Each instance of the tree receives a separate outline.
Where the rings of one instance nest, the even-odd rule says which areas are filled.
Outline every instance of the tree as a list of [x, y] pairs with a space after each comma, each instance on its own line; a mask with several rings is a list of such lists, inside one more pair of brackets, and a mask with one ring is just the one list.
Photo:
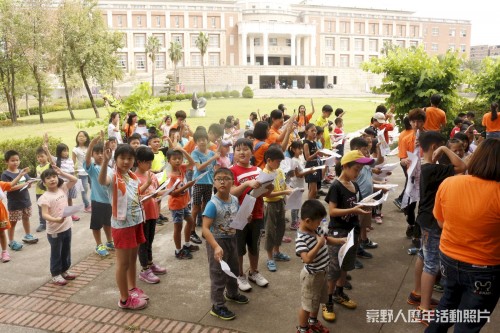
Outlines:
[[379, 58], [374, 58], [362, 64], [363, 70], [384, 75], [381, 87], [371, 89], [375, 92], [389, 94], [386, 104], [395, 104], [397, 120], [400, 125], [404, 116], [413, 108], [419, 108], [429, 105], [429, 99], [432, 94], [439, 93], [442, 97], [441, 108], [448, 111], [452, 110], [454, 105], [459, 101], [457, 90], [458, 85], [462, 82], [462, 75], [460, 70], [461, 60], [455, 52], [447, 52], [444, 56], [430, 57], [422, 47], [406, 49], [397, 47], [391, 47], [386, 50], [386, 56]]
[[170, 42], [170, 47], [168, 50], [170, 59], [174, 65], [174, 80], [176, 84], [178, 83], [177, 64], [182, 60], [183, 56], [183, 50], [181, 45], [179, 42], [175, 41], [176, 42]]
[[473, 84], [473, 88], [477, 93], [478, 98], [486, 100], [489, 103], [496, 102], [500, 102], [500, 59], [485, 58], [481, 64], [481, 69], [475, 79]]
[[200, 51], [201, 57], [201, 62], [203, 70], [203, 76], [204, 92], [206, 92], [206, 83], [205, 74], [204, 61], [204, 57], [207, 51], [209, 41], [208, 37], [205, 33], [201, 32], [200, 32], [195, 42], [196, 46]]
[[154, 97], [154, 80], [155, 68], [155, 64], [160, 47], [160, 43], [159, 39], [155, 36], [149, 36], [146, 43], [145, 48], [146, 52], [151, 60], [152, 62], [152, 82], [151, 86], [152, 90], [152, 94]]

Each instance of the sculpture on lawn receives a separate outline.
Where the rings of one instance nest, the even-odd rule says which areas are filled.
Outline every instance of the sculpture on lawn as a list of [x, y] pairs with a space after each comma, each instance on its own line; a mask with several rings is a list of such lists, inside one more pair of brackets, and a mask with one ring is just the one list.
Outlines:
[[205, 108], [207, 101], [204, 97], [198, 98], [196, 92], [193, 92], [192, 99], [192, 108], [196, 110]]

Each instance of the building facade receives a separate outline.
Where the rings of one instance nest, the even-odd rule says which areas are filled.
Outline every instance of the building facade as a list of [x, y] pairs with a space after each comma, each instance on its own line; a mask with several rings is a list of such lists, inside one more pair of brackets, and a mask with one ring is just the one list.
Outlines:
[[[430, 55], [443, 54], [449, 49], [469, 57], [471, 21], [431, 19], [414, 17], [412, 12], [396, 10], [384, 10], [312, 5], [305, 2], [289, 5], [282, 5], [265, 1], [236, 1], [232, 0], [206, 1], [179, 1], [151, 0], [147, 1], [101, 0], [99, 5], [110, 29], [123, 32], [124, 46], [118, 53], [119, 65], [128, 74], [139, 77], [150, 73], [152, 65], [148, 59], [145, 49], [147, 38], [152, 35], [159, 39], [161, 46], [154, 69], [159, 72], [172, 73], [174, 67], [168, 56], [168, 49], [172, 41], [180, 43], [183, 50], [183, 58], [179, 64], [178, 79], [188, 86], [199, 85], [202, 61], [206, 67], [207, 83], [213, 90], [249, 85], [254, 88], [276, 88], [279, 80], [279, 87], [296, 88], [321, 88], [341, 86], [364, 90], [367, 85], [377, 84], [379, 78], [359, 70], [361, 63], [373, 57], [379, 57], [385, 45], [392, 44], [404, 47], [423, 46]], [[195, 43], [199, 31], [206, 33], [209, 39], [208, 49], [203, 59]]]
[[480, 61], [487, 57], [496, 58], [500, 57], [500, 45], [492, 45], [494, 46], [486, 45], [477, 45], [475, 46], [471, 46], [470, 57], [471, 60]]

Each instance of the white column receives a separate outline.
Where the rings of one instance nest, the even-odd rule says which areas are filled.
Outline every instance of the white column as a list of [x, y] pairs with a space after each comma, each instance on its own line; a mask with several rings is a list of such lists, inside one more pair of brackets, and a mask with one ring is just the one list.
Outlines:
[[295, 66], [296, 64], [295, 58], [296, 56], [296, 36], [295, 34], [291, 34], [291, 66]]
[[246, 66], [247, 64], [247, 33], [242, 33], [242, 39], [241, 44], [242, 42], [241, 53], [241, 66]]
[[107, 12], [107, 23], [109, 28], [112, 28], [113, 26], [113, 19], [112, 12], [113, 11], [109, 10]]
[[250, 46], [250, 65], [254, 66], [255, 64], [255, 51], [254, 42], [255, 38], [256, 37], [252, 36], [249, 38]]
[[203, 29], [207, 29], [207, 14], [208, 13], [204, 12], [202, 14], [202, 27]]
[[131, 11], [127, 11], [127, 20], [126, 27], [130, 29], [132, 29], [133, 25], [132, 13]]
[[146, 26], [149, 30], [152, 26], [151, 17], [151, 12], [149, 11], [147, 11], [146, 16]]
[[297, 37], [297, 54], [297, 60], [296, 64], [299, 66], [303, 65], [302, 64], [301, 59], [301, 37]]
[[311, 66], [316, 66], [316, 35], [312, 35], [310, 38], [311, 42], [310, 44], [311, 46]]
[[309, 66], [311, 65], [310, 60], [310, 36], [305, 36], [304, 39], [304, 66]]
[[269, 40], [268, 34], [269, 33], [265, 32], [263, 34], [263, 62], [264, 66], [268, 66], [268, 38]]

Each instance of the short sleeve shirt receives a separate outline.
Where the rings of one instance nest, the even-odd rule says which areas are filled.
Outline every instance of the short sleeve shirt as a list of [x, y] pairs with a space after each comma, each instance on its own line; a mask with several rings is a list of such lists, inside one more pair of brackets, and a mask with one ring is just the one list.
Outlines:
[[[297, 232], [297, 236], [295, 242], [295, 247], [296, 255], [300, 257], [302, 253], [306, 253], [312, 250], [317, 244], [316, 234], [322, 236], [326, 236], [322, 228], [320, 226], [314, 234], [305, 233], [299, 230]], [[329, 263], [329, 259], [328, 248], [326, 242], [320, 249], [317, 254], [312, 263], [307, 264], [303, 265], [307, 272], [311, 274], [317, 273], [323, 271], [325, 271]]]
[[[357, 183], [353, 182], [356, 192], [355, 194], [349, 190], [339, 181], [335, 180], [331, 186], [325, 199], [327, 203], [333, 202], [337, 204], [336, 208], [345, 209], [353, 208], [356, 202], [358, 202], [363, 199]], [[357, 214], [348, 214], [341, 216], [331, 216], [330, 219], [329, 228], [334, 229], [344, 229], [348, 231], [352, 230], [354, 227], [359, 233], [359, 218]]]
[[205, 209], [202, 215], [212, 219], [213, 221], [210, 227], [210, 230], [214, 237], [215, 238], [231, 238], [235, 236], [236, 230], [230, 226], [233, 220], [236, 215], [239, 208], [238, 200], [235, 196], [231, 195], [228, 203], [222, 200], [215, 194], [207, 204]]
[[[274, 188], [273, 192], [277, 192], [286, 190], [287, 188], [284, 172], [280, 169], [278, 167], [278, 169], [274, 171], [276, 172], [276, 176], [274, 180]], [[270, 198], [266, 197], [264, 197], [264, 201], [267, 202], [276, 202], [283, 199], [285, 195], [281, 195], [279, 196]], [[267, 173], [271, 173], [272, 172], [264, 168], [263, 172]]]
[[[186, 190], [177, 196], [169, 195], [168, 204], [170, 210], [178, 210], [186, 208], [189, 203], [190, 199], [188, 190]], [[182, 165], [180, 168], [180, 174], [171, 174], [169, 183], [166, 187], [170, 189], [175, 183], [178, 178], [180, 182], [176, 186], [176, 188], [181, 188], [186, 184], [186, 180], [185, 176], [186, 172], [186, 166]]]
[[[25, 189], [21, 191], [22, 190], [11, 191], [7, 192], [7, 205], [9, 211], [21, 210], [26, 208], [31, 207], [31, 202], [29, 193], [28, 189]], [[5, 170], [1, 176], [1, 181], [7, 182], [11, 182], [18, 176], [19, 172], [15, 173]], [[16, 185], [21, 185], [26, 183], [30, 178], [28, 175], [23, 175]]]
[[[262, 171], [261, 169], [255, 166], [245, 167], [235, 164], [229, 169], [233, 172], [234, 178], [234, 186], [239, 186], [247, 181], [256, 179]], [[261, 219], [264, 217], [263, 202], [263, 197], [261, 196], [256, 199], [254, 208], [252, 214], [253, 219]], [[238, 198], [239, 204], [241, 205], [245, 197], [252, 189], [248, 186]]]
[[[153, 220], [158, 219], [159, 215], [159, 210], [158, 205], [156, 199], [152, 197], [142, 202], [143, 207], [145, 216], [145, 220]], [[154, 175], [152, 177], [152, 181], [149, 187], [141, 194], [145, 195], [153, 193], [158, 187], [158, 181]], [[135, 173], [140, 182], [139, 185], [140, 186], [148, 181], [147, 175], [142, 175], [138, 173]]]
[[[43, 172], [44, 171], [50, 168], [50, 163], [46, 163], [44, 166], [38, 165], [36, 167], [36, 172], [37, 178], [41, 178], [40, 177]], [[39, 181], [36, 186], [35, 193], [36, 195], [40, 195], [44, 193], [45, 191], [38, 186], [43, 182]]]
[[330, 149], [332, 148], [331, 143], [330, 135], [329, 131], [328, 126], [324, 126], [328, 123], [328, 120], [322, 117], [320, 117], [316, 120], [315, 125], [316, 125], [324, 128], [324, 132], [323, 134], [325, 144], [323, 148]]
[[116, 131], [114, 130], [118, 128], [113, 124], [111, 122], [108, 126], [108, 138], [113, 137], [115, 137], [117, 141], [118, 144], [122, 144], [123, 142], [123, 140], [120, 131]]
[[[63, 216], [63, 211], [68, 205], [67, 201], [68, 199], [67, 195], [68, 191], [66, 184], [64, 184], [55, 192], [47, 191], [38, 199], [37, 204], [40, 206], [47, 206], [49, 215], [53, 217], [58, 218]], [[63, 232], [71, 228], [72, 226], [72, 220], [70, 215], [64, 219], [64, 222], [60, 223], [47, 221], [47, 234], [55, 234]]]
[[[195, 166], [194, 172], [193, 179], [207, 171], [209, 172], [199, 180], [198, 180], [197, 184], [213, 184], [214, 167], [217, 161], [213, 160], [204, 170], [199, 170]], [[203, 153], [195, 148], [191, 155], [194, 161], [197, 163], [203, 164], [216, 154], [212, 151], [208, 149], [206, 153]]]
[[438, 108], [434, 107], [428, 107], [425, 109], [426, 115], [426, 119], [424, 125], [424, 129], [428, 131], [439, 131], [441, 126], [442, 125], [446, 125], [446, 115], [444, 111]]
[[[98, 179], [101, 168], [102, 167], [92, 162], [88, 167], [84, 161], [84, 167], [89, 176], [92, 185], [92, 189], [90, 195], [91, 202], [92, 201], [108, 204], [110, 204], [110, 200], [107, 188], [98, 183]], [[111, 168], [108, 167], [107, 175], [113, 172]]]
[[373, 192], [373, 178], [372, 169], [369, 165], [364, 165], [359, 174], [356, 180], [357, 185], [358, 184], [361, 194], [363, 198], [368, 196], [372, 194]]

